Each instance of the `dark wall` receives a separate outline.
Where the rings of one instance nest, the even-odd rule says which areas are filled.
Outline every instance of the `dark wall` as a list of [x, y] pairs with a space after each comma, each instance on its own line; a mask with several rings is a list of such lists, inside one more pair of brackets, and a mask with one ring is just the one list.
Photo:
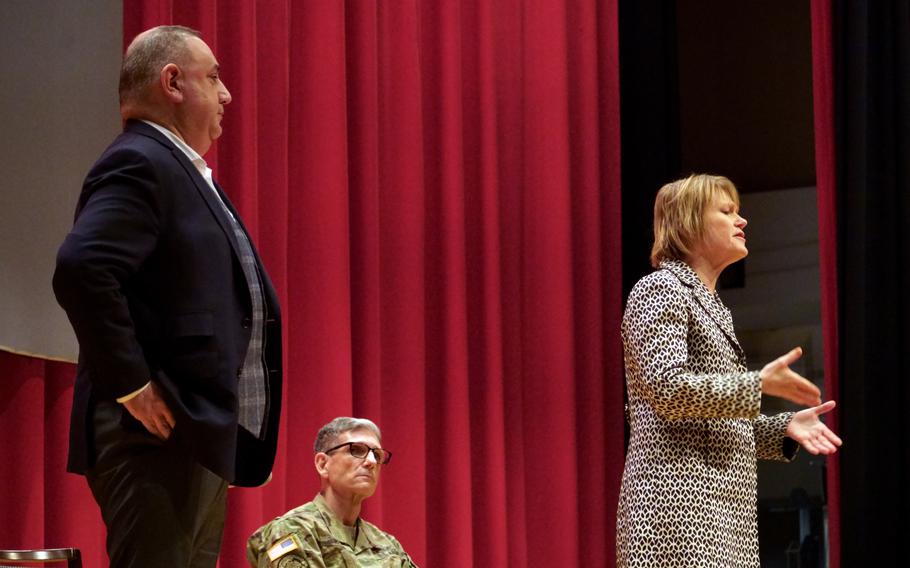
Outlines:
[[808, 1], [774, 0], [701, 0], [697, 2], [676, 2], [678, 50], [681, 166], [684, 171], [721, 173], [731, 178], [743, 192], [815, 186], [812, 104], [811, 27]]
[[[708, 0], [677, 2], [670, 0], [626, 0], [619, 3], [620, 21], [624, 291], [649, 271], [653, 198], [662, 184], [692, 172], [718, 173], [730, 177], [742, 192], [815, 186], [812, 96], [811, 37], [809, 3], [786, 0]], [[734, 277], [741, 266], [727, 271]]]

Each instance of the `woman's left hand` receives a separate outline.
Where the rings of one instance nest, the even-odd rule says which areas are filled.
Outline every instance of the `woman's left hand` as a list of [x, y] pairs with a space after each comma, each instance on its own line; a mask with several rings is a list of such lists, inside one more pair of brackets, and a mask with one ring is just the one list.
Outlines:
[[835, 453], [838, 447], [842, 445], [842, 440], [823, 423], [819, 420], [819, 416], [832, 410], [835, 406], [835, 401], [829, 401], [820, 405], [800, 411], [795, 413], [787, 427], [786, 434], [791, 438], [799, 443], [809, 452], [814, 455], [822, 454], [827, 455]]

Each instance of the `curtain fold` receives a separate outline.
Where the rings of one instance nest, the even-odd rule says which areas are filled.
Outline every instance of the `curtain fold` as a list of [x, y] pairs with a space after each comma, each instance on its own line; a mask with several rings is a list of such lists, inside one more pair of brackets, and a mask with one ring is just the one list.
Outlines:
[[56, 362], [0, 351], [0, 429], [2, 433], [2, 458], [0, 462], [0, 478], [3, 482], [0, 492], [0, 548], [71, 547], [77, 543], [83, 552], [84, 566], [101, 566], [107, 563], [103, 553], [105, 535], [100, 515], [83, 478], [65, 473], [70, 407], [76, 366], [68, 363]]
[[910, 5], [902, 0], [833, 2], [836, 184], [840, 355], [840, 423], [845, 445], [840, 459], [843, 491], [841, 495], [842, 515], [841, 546], [842, 566], [885, 566], [906, 564], [902, 542], [910, 496], [906, 480], [910, 474], [910, 454], [906, 450], [910, 431], [904, 416], [910, 397], [906, 382], [910, 336], [905, 326], [910, 312], [906, 291], [910, 285], [910, 274], [906, 267], [910, 242], [903, 228], [910, 211], [910, 79]]
[[[832, 0], [811, 0], [814, 134], [818, 215], [821, 311], [824, 353], [824, 400], [838, 400], [839, 410], [826, 416], [826, 424], [836, 432], [841, 432], [839, 425], [839, 413], [849, 402], [840, 398], [840, 368], [838, 290], [838, 256], [836, 155], [835, 100], [835, 64]], [[828, 518], [828, 552], [830, 568], [841, 568], [841, 522], [840, 453], [826, 458], [826, 491]]]
[[[364, 517], [394, 534], [421, 566], [613, 566], [614, 514], [623, 462], [623, 380], [619, 328], [622, 301], [617, 0], [522, 0], [446, 2], [228, 1], [124, 0], [124, 42], [153, 24], [178, 23], [199, 29], [219, 59], [222, 76], [233, 97], [224, 117], [225, 134], [206, 158], [240, 212], [280, 293], [285, 324], [286, 385], [279, 450], [272, 483], [257, 489], [231, 489], [221, 567], [243, 567], [245, 539], [258, 525], [312, 498], [319, 488], [312, 461], [312, 441], [319, 426], [341, 414], [375, 419], [395, 459], [384, 470], [379, 492], [365, 504]], [[21, 388], [7, 380], [0, 429], [21, 422], [41, 426], [16, 438], [15, 452], [44, 467], [44, 480], [11, 463], [0, 464], [12, 484], [0, 502], [0, 514], [23, 525], [18, 530], [2, 529], [0, 546], [76, 545], [102, 566], [104, 530], [82, 479], [62, 473], [72, 367], [1, 354], [0, 368], [20, 377]], [[59, 514], [50, 501], [72, 504], [63, 517], [85, 516], [69, 530], [51, 535], [44, 529]], [[8, 504], [20, 503], [23, 493], [32, 494], [26, 523]], [[37, 407], [54, 413], [47, 425]]]

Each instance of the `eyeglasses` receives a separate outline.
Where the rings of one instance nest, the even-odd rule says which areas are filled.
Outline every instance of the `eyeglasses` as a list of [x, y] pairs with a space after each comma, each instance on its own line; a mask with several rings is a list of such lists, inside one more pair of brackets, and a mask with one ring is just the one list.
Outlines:
[[348, 446], [349, 452], [352, 457], [359, 459], [364, 459], [371, 451], [373, 454], [374, 458], [378, 464], [383, 465], [388, 464], [392, 456], [392, 452], [381, 448], [373, 448], [365, 444], [356, 442], [346, 442], [324, 451], [326, 454], [342, 448]]

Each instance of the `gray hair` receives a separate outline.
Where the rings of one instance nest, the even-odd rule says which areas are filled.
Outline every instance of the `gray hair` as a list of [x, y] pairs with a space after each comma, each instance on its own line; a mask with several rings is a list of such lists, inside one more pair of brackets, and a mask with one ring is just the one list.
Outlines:
[[201, 33], [188, 27], [173, 25], [153, 28], [139, 35], [127, 49], [121, 67], [119, 83], [119, 92], [120, 104], [142, 99], [148, 87], [156, 81], [162, 68], [169, 63], [183, 63], [186, 59], [188, 51], [187, 42], [191, 37], [201, 38]]
[[377, 439], [381, 441], [381, 433], [377, 425], [373, 422], [364, 418], [342, 417], [337, 417], [320, 429], [316, 437], [314, 445], [314, 449], [316, 453], [322, 452], [333, 446], [336, 442], [338, 437], [343, 433], [358, 430], [368, 430], [375, 434]]

